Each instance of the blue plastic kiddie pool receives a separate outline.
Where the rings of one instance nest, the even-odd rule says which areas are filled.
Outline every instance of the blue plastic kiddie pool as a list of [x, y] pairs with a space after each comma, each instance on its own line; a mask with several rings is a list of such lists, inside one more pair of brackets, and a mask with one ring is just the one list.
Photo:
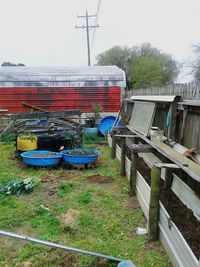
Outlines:
[[[106, 116], [102, 118], [99, 124], [99, 130], [102, 135], [104, 135], [111, 130], [117, 118], [118, 117], [114, 116], [110, 115], [111, 116]], [[121, 126], [121, 121], [118, 121], [117, 126]]]
[[58, 164], [62, 157], [61, 153], [48, 151], [44, 150], [36, 150], [32, 151], [22, 152], [21, 157], [23, 158], [23, 162], [28, 165], [42, 167], [56, 166]]
[[62, 151], [62, 154], [64, 162], [68, 164], [87, 164], [96, 162], [97, 159], [100, 153], [98, 150], [79, 149], [78, 149], [75, 149], [71, 150], [66, 150]]

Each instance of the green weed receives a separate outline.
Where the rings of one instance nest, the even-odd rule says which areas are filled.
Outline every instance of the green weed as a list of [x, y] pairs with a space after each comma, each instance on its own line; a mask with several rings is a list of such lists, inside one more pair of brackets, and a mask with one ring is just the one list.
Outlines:
[[74, 184], [66, 182], [62, 182], [59, 186], [59, 190], [58, 194], [61, 198], [68, 194], [68, 193], [72, 192], [75, 186], [74, 185]]
[[87, 204], [91, 201], [92, 197], [92, 194], [89, 192], [82, 192], [84, 193], [80, 193], [80, 194], [75, 196], [75, 200], [76, 200], [80, 203]]

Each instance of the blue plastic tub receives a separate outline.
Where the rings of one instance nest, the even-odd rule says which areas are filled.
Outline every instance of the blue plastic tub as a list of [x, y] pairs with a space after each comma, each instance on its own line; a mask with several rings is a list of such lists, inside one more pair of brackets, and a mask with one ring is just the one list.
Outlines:
[[100, 153], [98, 150], [94, 150], [80, 149], [74, 149], [72, 150], [66, 150], [62, 151], [62, 154], [64, 162], [68, 164], [87, 164], [96, 162], [97, 159]]
[[[109, 115], [111, 116], [106, 116], [102, 118], [99, 124], [99, 130], [102, 135], [104, 135], [108, 132], [110, 131], [113, 126], [115, 121], [116, 121], [117, 117], [115, 116]], [[117, 126], [121, 126], [121, 121], [118, 121], [117, 124]]]
[[[61, 153], [48, 151], [44, 150], [36, 150], [32, 151], [24, 152], [21, 154], [22, 159], [23, 157], [23, 162], [28, 165], [42, 167], [56, 166], [58, 164], [62, 157]], [[44, 155], [45, 156], [40, 156], [40, 155]], [[37, 156], [38, 154], [38, 158]]]

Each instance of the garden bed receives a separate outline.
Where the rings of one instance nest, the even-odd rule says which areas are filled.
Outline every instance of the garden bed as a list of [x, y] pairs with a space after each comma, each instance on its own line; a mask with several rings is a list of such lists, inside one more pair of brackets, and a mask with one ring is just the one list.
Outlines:
[[[193, 214], [193, 212], [184, 205], [175, 194], [171, 190], [167, 192], [164, 187], [164, 183], [161, 179], [161, 190], [160, 199], [166, 209], [172, 220], [175, 223], [179, 230], [182, 234], [192, 250], [196, 257], [199, 258], [200, 256], [200, 223]], [[138, 165], [138, 170], [149, 185], [149, 187], [151, 182], [150, 177], [150, 169], [145, 163], [143, 159], [139, 158]]]

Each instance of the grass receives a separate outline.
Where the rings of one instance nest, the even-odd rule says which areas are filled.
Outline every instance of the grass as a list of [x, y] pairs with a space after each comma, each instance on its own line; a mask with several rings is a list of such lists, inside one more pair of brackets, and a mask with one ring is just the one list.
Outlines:
[[[138, 236], [135, 234], [137, 227], [144, 227], [146, 222], [142, 211], [139, 207], [129, 209], [129, 206], [137, 204], [137, 199], [128, 197], [128, 187], [127, 180], [119, 176], [119, 161], [110, 159], [110, 149], [107, 147], [93, 144], [93, 148], [97, 148], [102, 152], [96, 168], [82, 171], [76, 170], [67, 170], [62, 168], [51, 170], [29, 168], [25, 168], [14, 156], [14, 145], [10, 144], [0, 144], [0, 183], [9, 181], [16, 178], [23, 178], [34, 177], [40, 181], [38, 186], [29, 195], [9, 196], [0, 195], [0, 228], [6, 230], [21, 233], [34, 237], [81, 249], [93, 251], [125, 259], [131, 259], [137, 266], [148, 267], [150, 266], [167, 267], [171, 266], [168, 259], [159, 242], [153, 243], [149, 243], [146, 236]], [[111, 266], [116, 266], [116, 264], [110, 263], [99, 262], [96, 258], [68, 252], [0, 236], [0, 266], [70, 266], [74, 267]], [[80, 216], [74, 227], [63, 227], [60, 218], [62, 214], [66, 214], [69, 209], [73, 209], [79, 212]], [[110, 176], [114, 178], [112, 183], [104, 184], [90, 183], [88, 178], [94, 175], [105, 176]], [[43, 181], [45, 177], [49, 177], [49, 181]]]

